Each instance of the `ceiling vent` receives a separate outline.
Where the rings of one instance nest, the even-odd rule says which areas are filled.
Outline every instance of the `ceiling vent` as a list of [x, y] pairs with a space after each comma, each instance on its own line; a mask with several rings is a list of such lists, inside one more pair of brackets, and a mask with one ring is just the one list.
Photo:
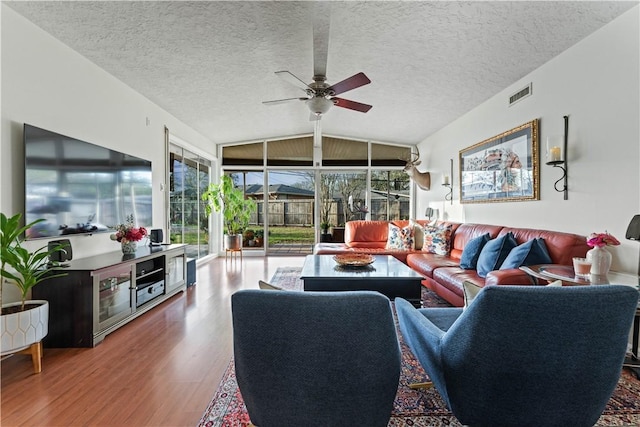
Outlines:
[[523, 99], [531, 95], [532, 93], [532, 83], [529, 83], [527, 86], [513, 94], [509, 97], [509, 106], [510, 106]]

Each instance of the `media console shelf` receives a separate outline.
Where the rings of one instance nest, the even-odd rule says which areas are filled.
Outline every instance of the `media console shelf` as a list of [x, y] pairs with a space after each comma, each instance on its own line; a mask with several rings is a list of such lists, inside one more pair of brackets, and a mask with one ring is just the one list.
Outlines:
[[43, 299], [49, 301], [49, 331], [43, 342], [45, 347], [55, 348], [68, 347], [93, 347], [101, 342], [105, 336], [166, 300], [186, 289], [186, 264], [185, 245], [140, 246], [134, 255], [124, 255], [119, 251], [71, 261], [65, 270], [66, 276], [48, 279], [34, 287], [32, 291], [33, 299]]

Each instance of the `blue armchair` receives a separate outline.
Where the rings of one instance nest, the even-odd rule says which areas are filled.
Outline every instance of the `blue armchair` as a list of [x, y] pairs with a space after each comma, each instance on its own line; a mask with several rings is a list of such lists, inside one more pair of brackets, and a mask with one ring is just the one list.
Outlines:
[[448, 406], [462, 424], [473, 426], [591, 426], [596, 423], [618, 382], [627, 345], [629, 332], [638, 302], [638, 291], [630, 287], [617, 285], [567, 287], [521, 286], [486, 286], [467, 308], [437, 308], [417, 309], [405, 300], [395, 299], [401, 333]]
[[232, 296], [233, 335], [236, 378], [252, 423], [260, 427], [315, 426], [335, 426], [360, 425], [369, 427], [386, 426], [390, 417], [399, 382], [401, 355], [389, 299], [376, 292], [309, 292], [242, 290]]

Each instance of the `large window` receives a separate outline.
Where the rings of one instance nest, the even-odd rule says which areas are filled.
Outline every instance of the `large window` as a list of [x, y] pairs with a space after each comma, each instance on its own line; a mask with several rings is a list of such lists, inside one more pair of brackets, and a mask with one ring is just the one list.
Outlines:
[[327, 238], [326, 225], [332, 225], [334, 241], [341, 241], [340, 229], [347, 221], [361, 219], [388, 220], [411, 218], [410, 181], [408, 176], [402, 169], [411, 155], [411, 147], [323, 136], [321, 146], [316, 151], [311, 135], [283, 139], [224, 146], [220, 148], [223, 172], [233, 176], [236, 185], [244, 187], [246, 196], [256, 199], [258, 206], [247, 235], [264, 234], [264, 239], [258, 242], [245, 238], [245, 248], [263, 248], [269, 253], [290, 252], [306, 253], [311, 250], [314, 239]]

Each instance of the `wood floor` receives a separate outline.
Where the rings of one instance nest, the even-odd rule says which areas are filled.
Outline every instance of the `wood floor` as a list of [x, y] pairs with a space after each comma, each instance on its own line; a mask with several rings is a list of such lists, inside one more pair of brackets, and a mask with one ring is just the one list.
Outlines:
[[33, 374], [30, 356], [16, 355], [1, 362], [1, 426], [195, 426], [213, 395], [232, 354], [230, 295], [241, 288], [257, 288], [257, 280], [269, 280], [279, 266], [303, 266], [304, 256], [273, 256], [269, 257], [244, 257], [242, 262], [219, 258], [197, 265], [197, 284], [109, 335], [97, 347], [89, 349], [44, 349], [43, 368], [41, 374]]

